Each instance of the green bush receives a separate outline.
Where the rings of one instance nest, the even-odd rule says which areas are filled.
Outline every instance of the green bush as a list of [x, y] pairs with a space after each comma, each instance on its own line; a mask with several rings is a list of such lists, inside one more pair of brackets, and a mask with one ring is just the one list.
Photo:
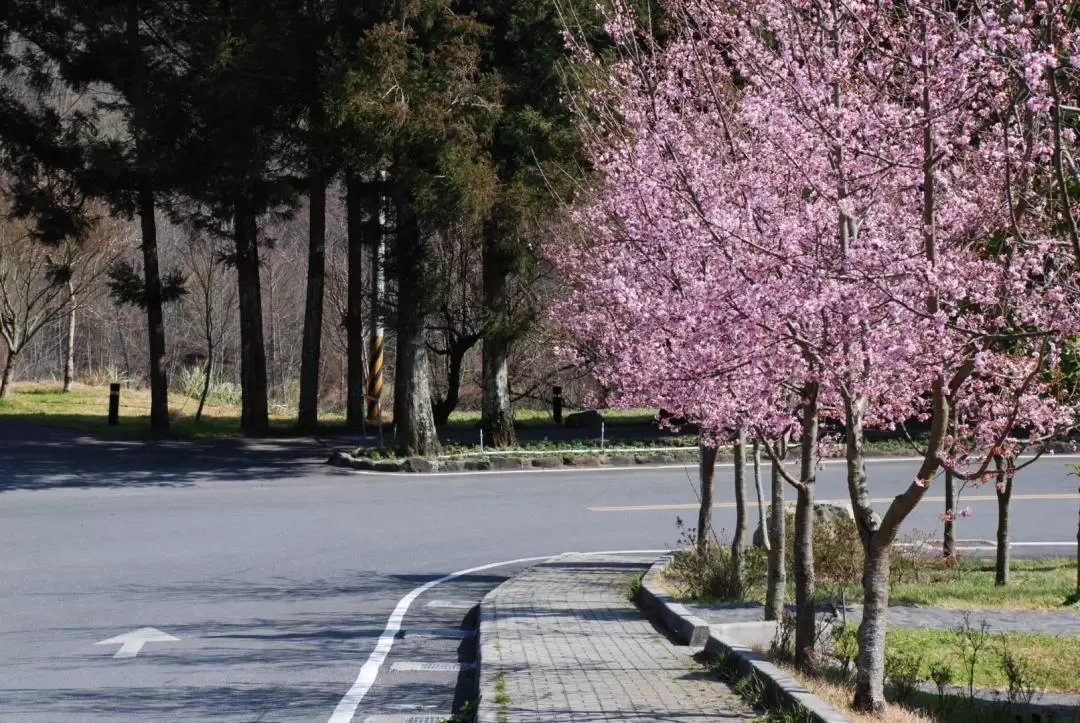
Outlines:
[[[813, 554], [816, 581], [821, 584], [844, 585], [858, 584], [861, 578], [864, 555], [857, 528], [852, 520], [840, 519], [825, 525], [815, 519], [813, 531]], [[794, 579], [795, 520], [793, 514], [786, 514], [785, 534], [787, 550], [786, 559], [788, 580]]]
[[[205, 369], [198, 367], [190, 367], [181, 370], [176, 383], [176, 390], [188, 397], [197, 400], [201, 397], [205, 382]], [[242, 402], [242, 391], [240, 386], [230, 382], [212, 381], [207, 397], [209, 403], [232, 406], [240, 406]]]
[[699, 600], [728, 601], [738, 601], [743, 599], [749, 589], [763, 585], [766, 577], [767, 559], [763, 551], [748, 546], [744, 551], [742, 580], [736, 573], [730, 546], [721, 538], [709, 540], [705, 545], [696, 545], [696, 529], [685, 528], [680, 519], [676, 524], [680, 532], [678, 549], [665, 572], [665, 577], [677, 588], [680, 595]]

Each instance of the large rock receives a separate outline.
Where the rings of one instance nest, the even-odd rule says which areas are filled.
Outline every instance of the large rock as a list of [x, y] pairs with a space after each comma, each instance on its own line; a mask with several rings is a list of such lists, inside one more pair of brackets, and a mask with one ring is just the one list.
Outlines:
[[[841, 519], [853, 521], [854, 517], [850, 503], [839, 504], [824, 502], [814, 503], [814, 526], [832, 524]], [[755, 546], [764, 547], [764, 537], [762, 528], [759, 523], [752, 536], [752, 541]], [[795, 513], [796, 505], [795, 501], [787, 501], [785, 505], [785, 514], [792, 517]], [[771, 521], [772, 510], [770, 505], [766, 513], [767, 523]]]
[[417, 473], [431, 473], [437, 471], [439, 466], [434, 461], [419, 457], [412, 457], [405, 460], [402, 468], [404, 472]]
[[573, 428], [584, 429], [588, 428], [599, 427], [603, 420], [602, 414], [595, 410], [585, 410], [585, 411], [574, 413], [565, 417], [564, 424], [565, 428]]

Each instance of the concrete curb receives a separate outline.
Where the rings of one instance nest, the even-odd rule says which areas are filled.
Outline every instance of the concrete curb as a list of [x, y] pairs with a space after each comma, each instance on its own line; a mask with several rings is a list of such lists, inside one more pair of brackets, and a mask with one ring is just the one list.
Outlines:
[[694, 615], [685, 607], [666, 594], [661, 585], [661, 573], [673, 559], [670, 554], [661, 558], [648, 569], [642, 579], [640, 591], [640, 605], [650, 616], [659, 618], [669, 629], [673, 631], [681, 644], [696, 647], [704, 646], [710, 634], [709, 625], [701, 618]]
[[641, 592], [641, 606], [648, 613], [658, 618], [675, 633], [681, 643], [697, 647], [703, 645], [707, 656], [736, 671], [741, 676], [754, 675], [764, 687], [766, 696], [785, 708], [803, 711], [814, 723], [848, 723], [849, 719], [810, 692], [797, 681], [748, 646], [747, 642], [767, 643], [773, 638], [776, 622], [744, 623], [710, 626], [664, 592], [659, 583], [663, 571], [671, 561], [672, 556], [668, 555], [661, 558], [651, 566], [642, 579]]
[[616, 450], [607, 455], [539, 454], [519, 456], [497, 456], [450, 460], [434, 460], [416, 457], [404, 459], [379, 460], [355, 456], [349, 451], [340, 450], [331, 453], [326, 463], [334, 466], [357, 470], [390, 473], [449, 473], [493, 471], [497, 472], [530, 470], [539, 471], [564, 468], [571, 469], [644, 467], [677, 464], [691, 465], [697, 462], [697, 452], [658, 452], [654, 454], [636, 454], [629, 456]]
[[499, 692], [496, 684], [499, 676], [498, 657], [499, 644], [497, 636], [494, 635], [495, 605], [492, 597], [498, 588], [498, 586], [482, 598], [479, 609], [477, 629], [477, 640], [478, 697], [479, 703], [475, 723], [499, 723], [500, 717], [499, 704]]
[[[718, 660], [741, 676], [752, 675], [763, 684], [765, 696], [786, 709], [799, 711], [815, 723], [849, 723], [849, 719], [806, 689], [803, 685], [740, 641], [742, 628], [763, 625], [759, 623], [748, 623], [719, 626], [715, 626], [705, 645], [705, 654], [714, 660]], [[720, 632], [715, 631], [717, 627], [726, 629]]]

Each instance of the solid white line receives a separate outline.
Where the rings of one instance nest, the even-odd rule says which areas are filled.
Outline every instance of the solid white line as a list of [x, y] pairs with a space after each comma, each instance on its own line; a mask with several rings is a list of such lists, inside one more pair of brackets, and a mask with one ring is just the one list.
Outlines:
[[[387, 657], [400, 630], [404, 617], [412, 603], [418, 596], [440, 584], [450, 581], [459, 577], [503, 566], [548, 560], [557, 555], [549, 555], [496, 562], [455, 572], [424, 584], [411, 591], [398, 602], [388, 620], [386, 627], [380, 636], [374, 649], [362, 667], [355, 682], [336, 707], [327, 723], [351, 723], [359, 704], [375, 682], [380, 669]], [[583, 553], [566, 553], [598, 556], [612, 554], [663, 554], [668, 550], [629, 550]]]

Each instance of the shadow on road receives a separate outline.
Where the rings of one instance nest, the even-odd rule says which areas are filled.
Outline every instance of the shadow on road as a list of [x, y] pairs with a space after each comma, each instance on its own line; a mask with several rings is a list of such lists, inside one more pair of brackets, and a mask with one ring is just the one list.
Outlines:
[[[98, 438], [72, 431], [4, 420], [0, 422], [0, 491], [70, 488], [146, 487], [184, 487], [208, 479], [227, 481], [261, 481], [294, 477], [323, 463], [330, 449], [343, 445], [344, 439], [258, 440], [235, 439], [138, 441]], [[320, 468], [321, 473], [332, 474], [331, 467]]]

